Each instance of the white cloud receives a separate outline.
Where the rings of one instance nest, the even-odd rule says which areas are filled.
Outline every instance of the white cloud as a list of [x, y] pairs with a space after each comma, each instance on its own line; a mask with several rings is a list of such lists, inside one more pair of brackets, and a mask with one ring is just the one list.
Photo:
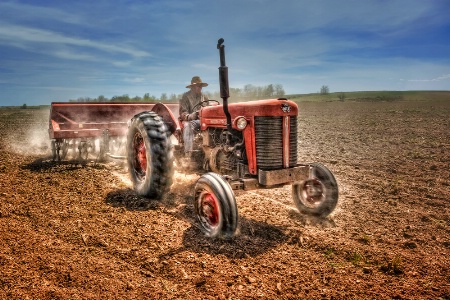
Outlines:
[[4, 24], [0, 24], [0, 43], [6, 44], [14, 46], [18, 43], [27, 44], [31, 50], [34, 43], [39, 43], [50, 44], [75, 46], [89, 48], [112, 53], [121, 53], [130, 55], [138, 58], [148, 56], [150, 56], [150, 53], [128, 47], [112, 45], [112, 44], [98, 42], [82, 38], [71, 37], [51, 31], [2, 23]]
[[13, 16], [15, 20], [34, 20], [38, 19], [49, 20], [55, 20], [66, 23], [71, 24], [88, 24], [78, 15], [72, 13], [68, 13], [57, 8], [32, 5], [16, 2], [6, 1], [2, 1], [0, 4], [0, 11], [2, 12], [3, 18], [8, 15]]
[[132, 78], [124, 78], [124, 81], [130, 83], [141, 83], [145, 82], [145, 78], [141, 77], [136, 77]]
[[89, 61], [96, 61], [96, 57], [88, 54], [78, 53], [80, 52], [76, 53], [71, 51], [65, 50], [56, 50], [51, 52], [54, 56], [64, 59], [76, 60]]
[[446, 74], [441, 76], [429, 79], [410, 79], [406, 81], [417, 82], [433, 82], [440, 81], [448, 79], [450, 79], [450, 74]]

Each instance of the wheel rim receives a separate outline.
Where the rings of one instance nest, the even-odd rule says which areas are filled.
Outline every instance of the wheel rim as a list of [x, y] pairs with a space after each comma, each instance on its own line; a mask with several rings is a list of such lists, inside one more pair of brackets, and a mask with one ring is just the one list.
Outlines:
[[198, 198], [198, 206], [197, 206], [199, 218], [203, 226], [207, 229], [211, 231], [219, 226], [220, 222], [220, 215], [219, 204], [217, 198], [211, 192], [203, 191]]
[[133, 142], [134, 164], [134, 171], [136, 175], [139, 180], [143, 180], [146, 176], [147, 162], [146, 148], [145, 145], [144, 140], [139, 132], [135, 132], [137, 133], [134, 136]]
[[307, 206], [313, 208], [318, 207], [325, 199], [325, 191], [326, 189], [322, 182], [317, 179], [309, 179], [301, 184], [300, 191], [300, 195], [303, 203]]

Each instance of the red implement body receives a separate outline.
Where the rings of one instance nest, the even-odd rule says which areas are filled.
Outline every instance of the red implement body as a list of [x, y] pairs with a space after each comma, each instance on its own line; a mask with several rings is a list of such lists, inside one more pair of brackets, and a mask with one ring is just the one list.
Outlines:
[[101, 156], [105, 154], [108, 149], [110, 139], [115, 139], [126, 138], [128, 127], [128, 123], [133, 116], [144, 111], [151, 111], [155, 112], [163, 118], [169, 130], [173, 133], [179, 126], [178, 122], [179, 104], [143, 103], [141, 102], [131, 103], [97, 102], [90, 103], [84, 102], [76, 103], [68, 102], [52, 102], [49, 120], [49, 136], [52, 140], [53, 156], [59, 160], [64, 159], [69, 149], [78, 149], [80, 154], [84, 153], [85, 155], [95, 147], [94, 141], [99, 140]]
[[179, 108], [179, 104], [169, 104], [161, 105], [161, 103], [114, 103], [110, 102], [84, 103], [76, 103], [52, 102], [51, 107], [49, 126], [49, 133], [50, 139], [65, 139], [78, 138], [101, 137], [104, 130], [107, 129], [110, 136], [126, 136], [127, 132], [127, 122], [135, 115], [144, 111], [156, 111], [160, 116], [167, 115], [164, 119], [175, 120], [170, 122], [175, 130], [178, 125], [175, 121], [178, 120]]

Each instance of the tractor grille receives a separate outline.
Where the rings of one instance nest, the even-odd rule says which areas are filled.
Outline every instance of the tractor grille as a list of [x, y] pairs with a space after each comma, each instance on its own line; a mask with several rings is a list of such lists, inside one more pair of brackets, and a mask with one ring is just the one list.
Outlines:
[[[283, 168], [283, 117], [255, 117], [256, 154], [257, 160], [257, 165], [258, 169], [267, 170], [279, 169]], [[297, 116], [290, 116], [290, 131], [289, 142], [290, 146], [289, 157], [289, 167], [294, 167], [297, 163]]]

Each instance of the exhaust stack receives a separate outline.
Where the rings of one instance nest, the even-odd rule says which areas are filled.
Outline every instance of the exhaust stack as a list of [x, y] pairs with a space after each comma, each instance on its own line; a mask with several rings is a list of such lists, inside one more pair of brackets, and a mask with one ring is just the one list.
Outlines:
[[227, 127], [228, 131], [233, 134], [234, 132], [231, 125], [231, 116], [228, 109], [229, 88], [228, 73], [228, 68], [225, 61], [225, 52], [224, 39], [220, 38], [217, 45], [217, 49], [219, 49], [220, 57], [219, 77], [220, 89], [220, 95], [223, 101], [223, 105], [224, 111], [226, 117]]

